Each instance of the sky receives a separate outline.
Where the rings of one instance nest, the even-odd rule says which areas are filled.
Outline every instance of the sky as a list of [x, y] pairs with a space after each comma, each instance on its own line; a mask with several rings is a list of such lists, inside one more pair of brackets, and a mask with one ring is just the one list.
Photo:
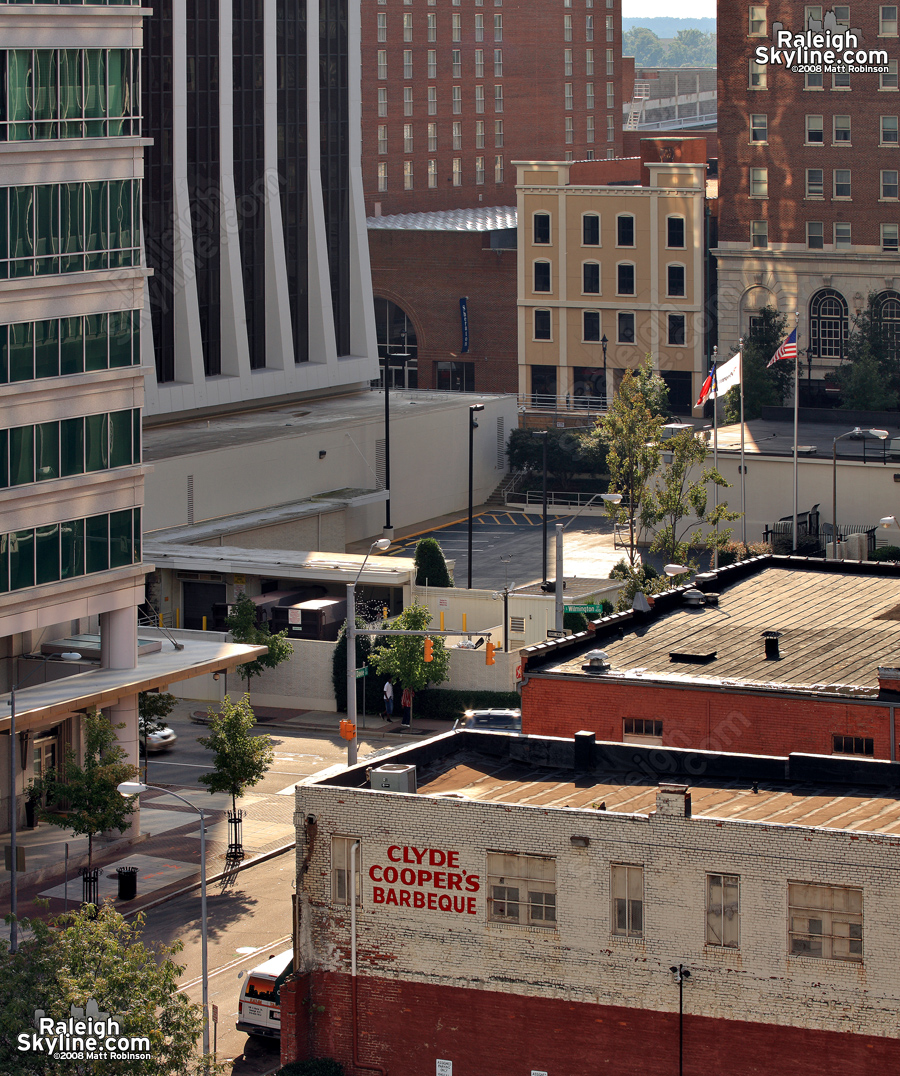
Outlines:
[[675, 15], [686, 18], [716, 17], [716, 0], [683, 0], [677, 6], [677, 11], [673, 9], [672, 0], [623, 0], [622, 7], [622, 14], [626, 17], [663, 17]]

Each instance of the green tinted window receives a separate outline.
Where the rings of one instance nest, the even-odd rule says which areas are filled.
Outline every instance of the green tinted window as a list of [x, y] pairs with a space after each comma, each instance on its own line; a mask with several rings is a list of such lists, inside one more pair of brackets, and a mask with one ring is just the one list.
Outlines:
[[109, 415], [109, 435], [110, 439], [109, 458], [110, 467], [129, 466], [132, 462], [132, 413], [130, 409], [124, 411], [114, 412]]
[[9, 475], [8, 468], [9, 464], [8, 455], [8, 430], [0, 430], [0, 488], [7, 488], [9, 483]]
[[81, 182], [62, 185], [60, 192], [60, 199], [61, 268], [62, 272], [80, 272], [84, 267], [84, 187]]
[[84, 330], [82, 317], [61, 318], [60, 327], [60, 347], [61, 363], [60, 368], [62, 374], [75, 374], [84, 372]]
[[85, 316], [85, 370], [90, 371], [103, 370], [107, 369], [108, 358], [107, 353], [107, 328], [108, 318], [105, 313]]
[[59, 231], [60, 227], [59, 214], [59, 185], [40, 185], [35, 187], [35, 247], [36, 263], [35, 273], [40, 274], [54, 274], [59, 272]]
[[88, 574], [109, 569], [109, 518], [106, 514], [85, 519], [86, 570]]
[[133, 526], [133, 547], [134, 563], [140, 563], [142, 555], [141, 550], [142, 532], [141, 527], [142, 525], [141, 520], [142, 512], [140, 507], [133, 510], [134, 521]]
[[115, 568], [127, 566], [133, 564], [132, 535], [133, 511], [129, 510], [111, 513], [109, 518], [110, 534], [110, 567]]
[[0, 593], [6, 593], [9, 588], [8, 559], [9, 541], [9, 536], [3, 533], [0, 537]]
[[127, 367], [132, 364], [131, 346], [132, 342], [132, 311], [111, 312], [108, 316], [109, 359], [109, 368]]
[[0, 384], [5, 384], [8, 380], [9, 361], [8, 350], [8, 339], [9, 327], [6, 325], [0, 325]]
[[80, 417], [64, 420], [60, 423], [61, 475], [65, 477], [84, 473], [85, 456], [84, 451], [84, 419]]
[[35, 352], [35, 377], [40, 378], [59, 376], [60, 371], [59, 344], [59, 323], [58, 319], [34, 322]]
[[83, 575], [85, 570], [84, 539], [85, 535], [84, 520], [76, 520], [60, 524], [61, 556], [61, 579], [69, 578]]
[[9, 533], [9, 556], [10, 590], [23, 589], [34, 585], [34, 530], [25, 530]]
[[10, 480], [10, 486], [28, 484], [34, 482], [34, 426], [12, 428], [9, 432]]
[[34, 379], [34, 323], [27, 322], [9, 326], [9, 370], [11, 382], [30, 380]]
[[36, 583], [41, 584], [60, 580], [60, 528], [58, 524], [54, 524], [36, 528]]
[[132, 450], [133, 452], [132, 463], [141, 463], [142, 454], [141, 450], [142, 438], [141, 409], [137, 408], [132, 410], [132, 422], [133, 426], [132, 439]]
[[85, 420], [85, 471], [90, 472], [107, 469], [109, 465], [108, 418], [106, 414], [87, 416]]
[[36, 425], [35, 430], [35, 445], [37, 468], [36, 476], [38, 481], [54, 479], [60, 477], [59, 456], [59, 437], [60, 425], [58, 421]]

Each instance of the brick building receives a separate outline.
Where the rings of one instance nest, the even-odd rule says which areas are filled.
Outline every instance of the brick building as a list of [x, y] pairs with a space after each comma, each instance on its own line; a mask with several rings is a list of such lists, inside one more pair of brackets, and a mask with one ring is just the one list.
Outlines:
[[[805, 757], [765, 758], [595, 743], [589, 734], [572, 740], [455, 731], [383, 757], [371, 774], [364, 765], [304, 782], [297, 790], [297, 974], [282, 987], [282, 1059], [331, 1056], [353, 1072], [513, 1076], [530, 1072], [559, 1076], [657, 1076], [661, 1073], [806, 1076], [839, 1071], [869, 1076], [893, 1069], [900, 1059], [895, 1013], [900, 998], [895, 971], [898, 900], [895, 877], [900, 809], [896, 765]], [[382, 790], [391, 773], [418, 780], [409, 792]]]
[[621, 155], [621, 0], [552, 0], [540, 4], [522, 0], [371, 0], [362, 0], [363, 97], [362, 102], [363, 174], [366, 210], [369, 215], [515, 204], [514, 160], [607, 158]]
[[[517, 392], [516, 271], [516, 208], [487, 208], [426, 213], [413, 213], [368, 218], [369, 242], [379, 355], [382, 368], [390, 355], [391, 387], [424, 388], [458, 391]], [[460, 301], [465, 300], [465, 332]]]
[[[720, 170], [719, 293], [720, 343], [726, 351], [747, 331], [755, 312], [769, 303], [791, 317], [799, 311], [799, 346], [812, 360], [812, 399], [822, 392], [822, 380], [844, 357], [851, 317], [873, 291], [881, 296], [886, 317], [900, 328], [900, 256], [898, 208], [898, 59], [899, 55], [897, 8], [869, 1], [830, 8], [782, 0], [760, 5], [718, 5], [718, 123]], [[770, 62], [779, 30], [813, 34], [809, 55]], [[842, 35], [853, 34], [831, 49], [840, 62], [846, 54], [852, 62], [833, 72], [821, 54], [827, 51], [827, 33]]]
[[[594, 623], [595, 631], [556, 644], [549, 642], [525, 650], [525, 681], [522, 691], [523, 732], [565, 737], [587, 729], [603, 740], [778, 755], [795, 751], [886, 760], [898, 758], [895, 712], [898, 695], [896, 610], [900, 601], [900, 570], [894, 565], [767, 556], [699, 576], [694, 585], [657, 595], [651, 613], [622, 612]], [[715, 604], [695, 605], [696, 589], [716, 594]], [[591, 666], [590, 651], [606, 654]], [[776, 641], [763, 638], [766, 631], [780, 634]]]

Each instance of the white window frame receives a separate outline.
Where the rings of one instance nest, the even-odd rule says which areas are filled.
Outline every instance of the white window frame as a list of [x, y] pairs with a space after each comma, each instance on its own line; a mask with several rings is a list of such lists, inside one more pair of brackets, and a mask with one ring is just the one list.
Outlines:
[[[864, 925], [863, 888], [855, 886], [838, 886], [807, 882], [794, 882], [788, 881], [788, 953], [795, 958], [819, 960], [827, 959], [851, 963], [863, 963]], [[835, 903], [849, 906], [835, 908]]]
[[[638, 284], [637, 279], [636, 264], [631, 261], [622, 261], [616, 263], [616, 295], [626, 297], [636, 298]], [[631, 292], [622, 292], [620, 289], [620, 269], [631, 266], [632, 272], [632, 280], [633, 288]]]
[[[768, 140], [767, 136], [768, 132], [768, 121], [767, 114], [750, 114], [750, 144], [767, 144]], [[763, 138], [758, 138], [754, 137], [754, 133], [761, 130], [763, 133]], [[762, 123], [757, 122], [761, 119]]]
[[708, 873], [706, 881], [706, 946], [717, 949], [740, 949], [740, 875], [721, 873]]
[[[553, 293], [552, 274], [553, 274], [552, 263], [550, 259], [542, 258], [535, 258], [532, 263], [532, 293], [538, 295], [549, 295]], [[549, 287], [545, 290], [540, 290], [536, 288], [536, 268], [538, 264], [546, 264], [549, 269]]]
[[[832, 146], [849, 147], [852, 145], [852, 123], [851, 116], [847, 115], [833, 115]], [[838, 139], [838, 133], [839, 131], [847, 133], [847, 139]], [[845, 126], [843, 121], [847, 121]]]
[[[619, 937], [643, 938], [645, 933], [644, 920], [644, 865], [620, 863], [610, 863], [610, 934]], [[640, 899], [635, 899], [634, 892], [640, 890]]]
[[887, 92], [898, 92], [898, 63], [897, 59], [889, 59], [888, 64], [889, 72], [879, 74], [879, 90]]
[[[835, 200], [852, 200], [852, 169], [833, 169], [833, 175], [832, 198]], [[847, 178], [846, 181], [842, 179], [840, 183], [848, 188], [848, 193], [842, 194], [837, 193], [839, 181], [837, 175], [846, 173]]]
[[[806, 114], [805, 119], [805, 144], [817, 146], [824, 145], [824, 117], [820, 114]], [[810, 136], [816, 134], [821, 135], [818, 139]]]
[[[533, 312], [532, 325], [532, 340], [535, 342], [548, 343], [553, 341], [553, 327], [552, 308], [545, 308], [535, 308]], [[549, 322], [549, 335], [545, 337], [538, 337], [537, 334], [536, 322], [538, 313], [547, 313]]]
[[[680, 262], [666, 263], [666, 276], [665, 280], [667, 297], [676, 298], [686, 298], [687, 288], [687, 269], [685, 264]], [[679, 293], [672, 292], [670, 289], [669, 270], [673, 268], [680, 268], [682, 271], [682, 291]]]
[[[602, 219], [600, 214], [596, 212], [590, 211], [582, 213], [581, 243], [581, 247], [592, 250], [602, 248]], [[597, 233], [598, 239], [597, 243], [585, 243], [584, 239], [585, 229], [585, 222], [587, 218], [597, 219]]]
[[[343, 836], [331, 836], [331, 899], [333, 904], [349, 906], [349, 888], [350, 854], [352, 846], [358, 842], [358, 838]], [[362, 887], [361, 883], [363, 846], [361, 840], [356, 859], [356, 906], [362, 906]]]
[[767, 13], [765, 5], [750, 5], [748, 12], [748, 37], [765, 37], [767, 34]]
[[557, 930], [557, 918], [556, 859], [551, 857], [487, 851], [487, 920], [493, 922]]
[[882, 223], [880, 227], [880, 233], [882, 252], [887, 253], [893, 253], [900, 252], [900, 226], [896, 223]]
[[[880, 146], [885, 147], [898, 147], [900, 144], [900, 118], [896, 115], [881, 115], [879, 127], [880, 135]], [[893, 127], [888, 129], [893, 137], [885, 139], [885, 120], [893, 121]]]
[[755, 168], [751, 167], [749, 171], [750, 193], [750, 197], [755, 198], [768, 199], [768, 168]]
[[[768, 239], [768, 220], [751, 220], [750, 225], [750, 244], [752, 249], [768, 249], [769, 244]], [[757, 242], [757, 237], [764, 237], [764, 242]]]
[[[900, 174], [897, 169], [891, 169], [889, 170], [881, 170], [880, 175], [880, 200], [885, 201], [898, 201], [898, 181], [900, 181]], [[886, 186], [894, 190], [894, 194], [885, 194]], [[894, 177], [891, 179], [886, 182], [886, 177]]]
[[[879, 36], [884, 37], [898, 37], [898, 9], [897, 5], [881, 5], [879, 8]], [[893, 12], [891, 17], [886, 16], [885, 12]]]
[[[824, 250], [825, 245], [824, 226], [824, 222], [820, 221], [806, 221], [806, 228], [807, 249], [814, 250], [819, 249]], [[819, 230], [819, 234], [814, 235], [811, 231], [813, 226], [817, 226]], [[816, 243], [811, 242], [811, 237], [816, 240], [821, 240]]]
[[[824, 200], [824, 169], [818, 168], [808, 169], [805, 172], [805, 199]], [[812, 174], [817, 174], [821, 176], [821, 181], [812, 181]]]
[[[615, 233], [616, 241], [615, 245], [617, 249], [635, 249], [637, 237], [636, 219], [634, 213], [618, 213], [616, 216], [616, 228]], [[632, 242], [629, 244], [622, 244], [619, 240], [619, 221], [630, 218], [632, 222]]]
[[767, 90], [767, 67], [758, 63], [751, 58], [748, 62], [749, 66], [748, 73], [748, 88], [755, 91]]
[[[600, 261], [589, 259], [582, 262], [581, 280], [582, 286], [582, 295], [602, 296], [602, 269]], [[596, 267], [597, 273], [597, 291], [589, 291], [585, 290], [585, 271], [588, 266]]]
[[413, 162], [407, 159], [404, 163], [404, 190], [413, 190]]

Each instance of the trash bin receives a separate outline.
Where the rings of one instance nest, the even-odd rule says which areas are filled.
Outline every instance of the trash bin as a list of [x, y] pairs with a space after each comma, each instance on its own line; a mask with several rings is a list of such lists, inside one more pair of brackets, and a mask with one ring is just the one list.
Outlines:
[[118, 900], [130, 900], [136, 898], [138, 867], [120, 867], [116, 869], [118, 880]]
[[99, 878], [100, 868], [87, 869], [86, 867], [81, 870], [82, 875], [83, 887], [82, 906], [89, 905], [98, 906], [99, 902], [98, 896]]

